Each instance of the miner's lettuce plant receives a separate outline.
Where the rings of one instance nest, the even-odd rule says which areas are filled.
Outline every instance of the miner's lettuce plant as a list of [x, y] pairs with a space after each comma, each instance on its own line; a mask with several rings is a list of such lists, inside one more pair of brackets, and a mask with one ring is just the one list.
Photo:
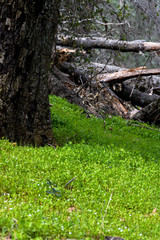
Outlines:
[[12, 239], [104, 239], [105, 236], [119, 236], [131, 240], [148, 240], [160, 238], [160, 209], [159, 205], [160, 199], [159, 174], [160, 152], [160, 133], [158, 127], [153, 130], [131, 126], [132, 122], [127, 121], [117, 117], [106, 117], [106, 119], [99, 119], [93, 116], [88, 117], [84, 114], [82, 109], [74, 105], [69, 104], [66, 100], [52, 96], [49, 100], [52, 104], [51, 110], [53, 127], [53, 131], [58, 145], [56, 149], [50, 146], [39, 148], [17, 146], [17, 144], [4, 140], [0, 140], [0, 238], [3, 239], [11, 234]]

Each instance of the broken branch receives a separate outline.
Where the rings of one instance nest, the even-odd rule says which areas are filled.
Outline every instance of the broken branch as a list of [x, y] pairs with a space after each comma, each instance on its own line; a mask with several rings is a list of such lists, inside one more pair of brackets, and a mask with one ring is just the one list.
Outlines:
[[71, 37], [66, 37], [62, 38], [58, 38], [57, 41], [57, 45], [74, 47], [78, 47], [86, 49], [99, 48], [103, 49], [118, 50], [124, 52], [141, 52], [139, 51], [145, 52], [156, 51], [160, 51], [160, 43], [156, 42], [147, 42], [144, 40], [126, 41], [116, 40], [112, 40], [101, 37], [88, 38], [76, 38], [72, 39]]
[[103, 82], [107, 83], [111, 83], [112, 85], [116, 83], [120, 83], [130, 78], [142, 76], [157, 75], [159, 75], [160, 73], [160, 69], [147, 69], [144, 67], [141, 68], [137, 68], [121, 71], [109, 74], [105, 74], [100, 76], [99, 75], [97, 80], [98, 80], [103, 83]]

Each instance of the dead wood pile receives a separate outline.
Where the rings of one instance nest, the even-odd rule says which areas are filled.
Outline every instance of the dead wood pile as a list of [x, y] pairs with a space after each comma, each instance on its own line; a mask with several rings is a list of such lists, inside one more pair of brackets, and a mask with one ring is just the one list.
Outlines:
[[[50, 94], [54, 94], [68, 99], [72, 103], [79, 105], [89, 111], [88, 112], [100, 117], [104, 117], [109, 114], [114, 115], [119, 115], [126, 118], [133, 118], [141, 121], [153, 123], [158, 125], [160, 122], [159, 106], [160, 102], [160, 69], [146, 69], [146, 67], [142, 67], [131, 69], [122, 68], [115, 66], [111, 66], [95, 63], [85, 64], [83, 67], [75, 63], [66, 62], [66, 58], [58, 63], [57, 66], [53, 66], [49, 79], [49, 90]], [[147, 84], [140, 85], [140, 82], [147, 82]], [[150, 116], [146, 117], [148, 113]], [[151, 85], [151, 79], [152, 77], [152, 84]], [[139, 85], [139, 90], [137, 87]]]

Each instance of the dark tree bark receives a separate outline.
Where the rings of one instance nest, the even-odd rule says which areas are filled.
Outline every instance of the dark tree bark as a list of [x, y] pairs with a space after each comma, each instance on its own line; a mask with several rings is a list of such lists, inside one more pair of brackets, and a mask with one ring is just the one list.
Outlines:
[[145, 107], [140, 111], [136, 113], [133, 117], [133, 119], [142, 121], [147, 122], [151, 123], [149, 124], [154, 124], [160, 126], [160, 98], [156, 100]]
[[160, 96], [155, 94], [151, 95], [147, 94], [149, 93], [142, 92], [133, 88], [130, 87], [123, 83], [121, 84], [116, 84], [119, 86], [114, 85], [113, 87], [113, 91], [115, 92], [117, 96], [126, 101], [132, 101], [130, 102], [134, 105], [137, 105], [143, 107], [147, 106], [149, 104], [159, 98], [160, 98]]
[[51, 52], [57, 25], [58, 17], [59, 0], [22, 0], [1, 0], [0, 7], [1, 16], [0, 17], [0, 37], [1, 41], [0, 46], [0, 138], [4, 137], [23, 144], [43, 145], [54, 141], [51, 123], [48, 94], [48, 72], [50, 65]]
[[74, 82], [73, 82], [63, 73], [55, 66], [54, 65], [49, 75], [49, 94], [55, 95], [60, 97], [65, 98], [71, 103], [73, 103], [80, 106], [84, 108], [86, 108], [86, 107], [83, 103], [81, 97], [73, 90], [78, 87]]
[[[89, 77], [86, 75], [87, 74], [72, 64], [67, 62], [62, 62], [64, 63], [59, 64], [59, 66], [58, 66], [60, 70], [70, 75], [70, 78], [72, 78], [74, 82], [78, 85], [85, 85], [83, 84], [87, 83]], [[88, 71], [89, 73], [89, 70]]]

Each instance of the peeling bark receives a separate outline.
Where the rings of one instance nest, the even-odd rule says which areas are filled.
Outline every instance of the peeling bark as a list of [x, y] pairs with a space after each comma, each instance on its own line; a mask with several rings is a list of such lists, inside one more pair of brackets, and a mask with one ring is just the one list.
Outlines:
[[48, 1], [50, 0], [33, 1], [29, 0], [14, 0], [16, 1], [7, 0], [0, 3], [1, 14], [0, 21], [0, 37], [1, 41], [0, 48], [0, 128], [0, 138], [4, 137], [22, 144], [45, 145], [43, 144], [52, 143], [54, 139], [52, 130], [49, 105], [48, 92], [48, 72], [50, 65], [51, 52], [57, 25], [58, 17], [58, 8], [60, 1], [58, 0]]

